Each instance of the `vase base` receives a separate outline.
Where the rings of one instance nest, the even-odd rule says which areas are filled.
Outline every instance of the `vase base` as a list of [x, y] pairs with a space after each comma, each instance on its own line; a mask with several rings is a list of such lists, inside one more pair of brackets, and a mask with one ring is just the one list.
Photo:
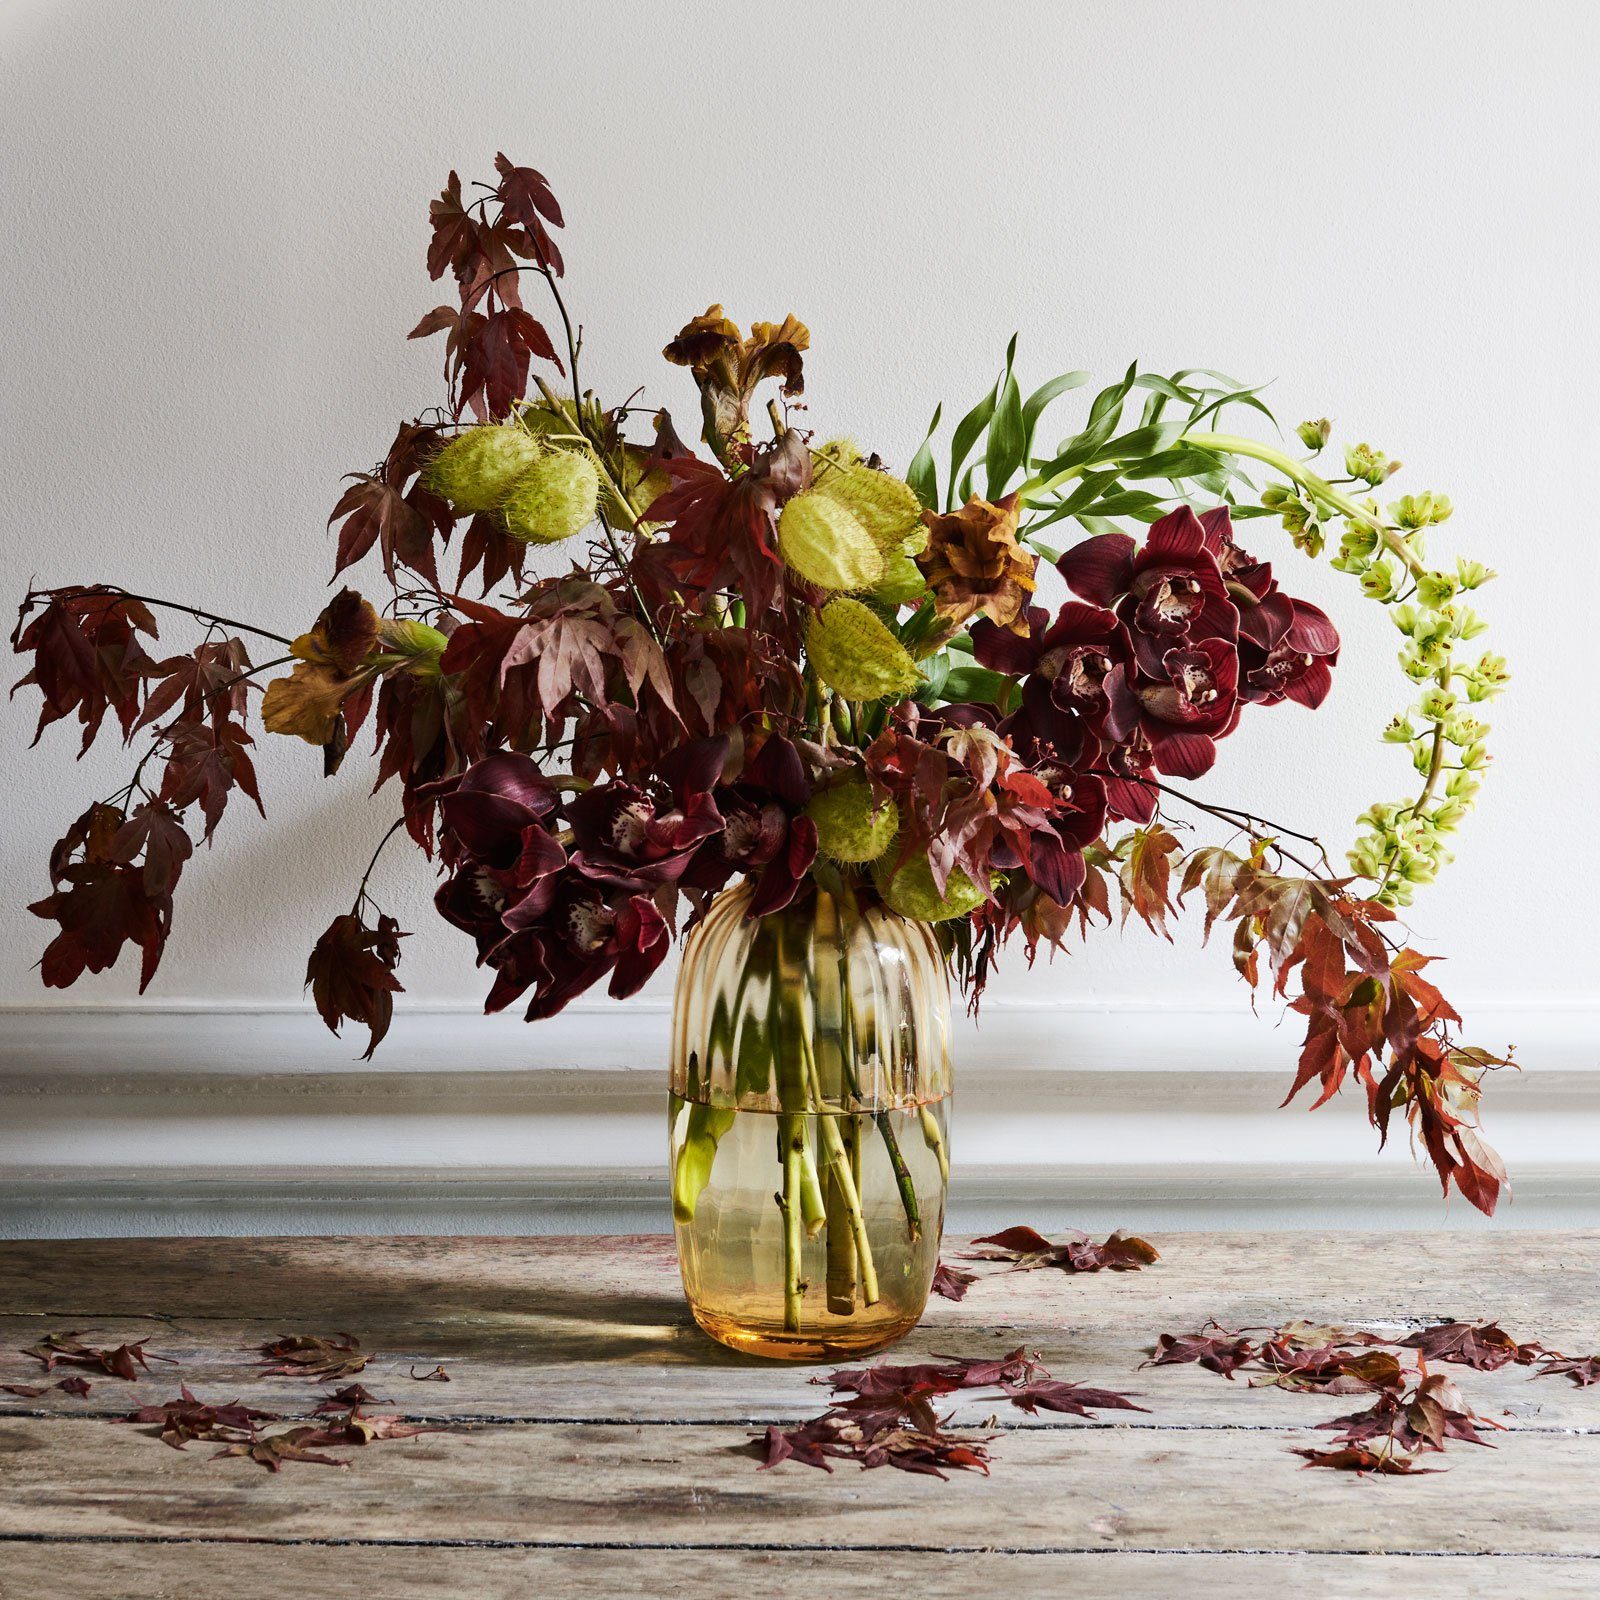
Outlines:
[[698, 1306], [690, 1306], [698, 1326], [712, 1339], [741, 1353], [794, 1362], [824, 1362], [855, 1358], [881, 1349], [901, 1339], [917, 1325], [918, 1318], [909, 1316], [863, 1317], [860, 1328], [852, 1327], [843, 1319], [825, 1328], [808, 1328], [794, 1333], [777, 1325], [740, 1321], [719, 1316]]

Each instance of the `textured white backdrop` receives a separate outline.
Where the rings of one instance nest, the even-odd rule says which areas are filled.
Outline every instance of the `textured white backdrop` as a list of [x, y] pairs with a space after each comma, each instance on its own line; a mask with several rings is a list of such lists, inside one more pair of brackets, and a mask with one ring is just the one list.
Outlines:
[[[403, 334], [442, 295], [423, 272], [427, 202], [449, 170], [486, 175], [498, 147], [548, 173], [570, 221], [562, 240], [591, 383], [618, 399], [639, 383], [692, 422], [689, 385], [657, 353], [681, 322], [716, 298], [741, 322], [796, 312], [813, 330], [806, 396], [819, 429], [851, 432], [903, 467], [936, 401], [970, 404], [1018, 328], [1025, 381], [1071, 367], [1208, 365], [1263, 380], [1285, 423], [1322, 413], [1408, 462], [1396, 488], [1445, 488], [1459, 507], [1443, 541], [1503, 570], [1482, 601], [1517, 680], [1495, 715], [1498, 764], [1451, 873], [1417, 907], [1417, 933], [1448, 951], [1461, 996], [1526, 1005], [1596, 1001], [1594, 597], [1600, 590], [1594, 523], [1595, 10], [1585, 4], [954, 4], [569, 4], [318, 0], [9, 0], [0, 10], [0, 280], [4, 285], [4, 596], [39, 582], [109, 579], [298, 632], [322, 604], [338, 476], [378, 455], [396, 419], [438, 399], [438, 351]], [[183, 884], [175, 935], [148, 1001], [294, 1002], [310, 940], [339, 908], [391, 811], [356, 756], [326, 785], [310, 749], [273, 740], [259, 755], [269, 823], [235, 808]], [[1249, 716], [1206, 789], [1345, 841], [1362, 804], [1403, 790], [1410, 770], [1375, 734], [1403, 694], [1388, 626], [1340, 575], [1310, 568], [1263, 528], [1253, 540], [1341, 621], [1349, 647], [1331, 703], [1313, 719], [1293, 706]], [[20, 909], [43, 889], [46, 847], [87, 798], [116, 786], [127, 758], [110, 748], [76, 765], [66, 728], [26, 751], [35, 704], [24, 694], [6, 711], [0, 1003], [114, 1001], [134, 993], [128, 972], [52, 997], [30, 972], [43, 928]], [[1010, 1001], [1229, 1002], [1226, 955], [1130, 934], [1031, 973], [1014, 961], [995, 986]], [[394, 850], [377, 891], [413, 930], [402, 973], [413, 1000], [450, 1003], [482, 992], [463, 946], [430, 917], [427, 866]]]

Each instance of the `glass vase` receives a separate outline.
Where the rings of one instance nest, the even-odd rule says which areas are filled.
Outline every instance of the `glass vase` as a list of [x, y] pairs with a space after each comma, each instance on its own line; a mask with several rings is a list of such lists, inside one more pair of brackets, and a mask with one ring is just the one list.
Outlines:
[[682, 1280], [695, 1319], [709, 1335], [734, 1349], [795, 1360], [853, 1356], [888, 1344], [917, 1325], [938, 1260], [948, 1174], [949, 1008], [947, 970], [931, 927], [818, 889], [779, 914], [750, 918], [748, 885], [721, 894], [687, 940], [676, 991], [672, 1031], [670, 1133], [673, 1209]]

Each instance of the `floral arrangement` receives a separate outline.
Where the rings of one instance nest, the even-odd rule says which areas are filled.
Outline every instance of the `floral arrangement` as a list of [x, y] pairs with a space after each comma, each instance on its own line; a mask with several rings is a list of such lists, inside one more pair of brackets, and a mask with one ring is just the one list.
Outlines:
[[[125, 742], [149, 741], [125, 785], [78, 816], [51, 853], [51, 892], [30, 908], [58, 929], [41, 959], [44, 983], [63, 987], [139, 948], [144, 986], [158, 967], [183, 867], [241, 793], [258, 807], [249, 696], [276, 669], [256, 708], [265, 729], [319, 746], [329, 776], [370, 721], [380, 787], [398, 779], [401, 828], [440, 866], [439, 913], [471, 936], [492, 978], [486, 1004], [545, 1018], [603, 979], [617, 998], [636, 992], [713, 894], [740, 876], [753, 883], [752, 916], [777, 911], [820, 885], [937, 925], [943, 949], [975, 1002], [1003, 942], [1059, 947], [1120, 911], [1163, 933], [1177, 902], [1202, 897], [1206, 932], [1227, 925], [1235, 967], [1307, 1019], [1294, 1094], [1315, 1085], [1322, 1104], [1353, 1078], [1381, 1135], [1402, 1116], [1449, 1188], [1492, 1211], [1505, 1174], [1475, 1129], [1481, 1076], [1503, 1059], [1459, 1042], [1456, 1015], [1397, 931], [1396, 910], [1434, 876], [1489, 764], [1477, 708], [1507, 682], [1503, 660], [1463, 649], [1484, 629], [1468, 598], [1492, 574], [1473, 561], [1436, 565], [1426, 547], [1453, 509], [1443, 494], [1376, 495], [1400, 465], [1361, 442], [1324, 470], [1331, 424], [1300, 424], [1301, 453], [1216, 430], [1227, 411], [1270, 415], [1258, 392], [1209, 371], [1128, 372], [1096, 393], [1073, 432], [1044, 445], [1046, 415], [1090, 374], [1071, 371], [1024, 394], [1011, 346], [992, 390], [941, 437], [942, 407], [902, 476], [855, 443], [811, 431], [801, 403], [809, 331], [792, 316], [743, 331], [713, 305], [664, 347], [701, 394], [700, 450], [685, 443], [667, 413], [601, 401], [581, 384], [583, 337], [562, 295], [561, 210], [541, 174], [498, 157], [496, 181], [468, 200], [455, 173], [431, 209], [430, 277], [453, 277], [459, 296], [425, 315], [411, 337], [443, 336], [447, 405], [401, 425], [385, 456], [338, 500], [336, 574], [376, 557], [384, 587], [381, 606], [345, 587], [297, 638], [102, 584], [31, 591], [12, 639], [43, 702], [39, 728], [75, 716], [86, 749], [112, 716]], [[1253, 522], [1348, 573], [1393, 616], [1415, 701], [1382, 735], [1410, 753], [1419, 786], [1366, 812], [1345, 871], [1311, 837], [1193, 791], [1243, 714], [1321, 705], [1340, 656], [1336, 627], [1239, 542]], [[307, 980], [327, 1024], [366, 1023], [372, 1052], [389, 1024], [402, 931], [372, 900], [372, 866], [311, 954]], [[161, 607], [204, 624], [194, 649], [165, 657], [155, 648]], [[564, 543], [577, 554], [563, 575], [528, 578], [528, 547]], [[1055, 565], [1072, 596], [1054, 612], [1034, 602], [1041, 564]], [[530, 281], [549, 292], [560, 344], [523, 301]], [[1218, 829], [1205, 843], [1186, 835], [1185, 812]]]

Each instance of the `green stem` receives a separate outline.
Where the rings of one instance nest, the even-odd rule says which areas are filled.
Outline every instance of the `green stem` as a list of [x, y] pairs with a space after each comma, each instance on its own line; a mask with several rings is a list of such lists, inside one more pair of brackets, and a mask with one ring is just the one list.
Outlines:
[[940, 1170], [942, 1180], [947, 1183], [949, 1178], [949, 1165], [948, 1156], [938, 1122], [930, 1107], [924, 1105], [918, 1108], [925, 1143], [935, 1156]]
[[1335, 507], [1348, 519], [1380, 535], [1387, 549], [1398, 558], [1415, 579], [1427, 569], [1404, 539], [1351, 496], [1310, 470], [1285, 452], [1247, 437], [1203, 432], [1183, 434], [1177, 444], [1255, 459], [1275, 468], [1317, 498]]
[[803, 1126], [784, 1140], [783, 1188], [778, 1200], [784, 1226], [785, 1285], [784, 1290], [784, 1329], [795, 1334], [800, 1331], [804, 1285], [801, 1275], [802, 1253], [802, 1222], [799, 1193], [802, 1181], [802, 1152], [804, 1148]]

